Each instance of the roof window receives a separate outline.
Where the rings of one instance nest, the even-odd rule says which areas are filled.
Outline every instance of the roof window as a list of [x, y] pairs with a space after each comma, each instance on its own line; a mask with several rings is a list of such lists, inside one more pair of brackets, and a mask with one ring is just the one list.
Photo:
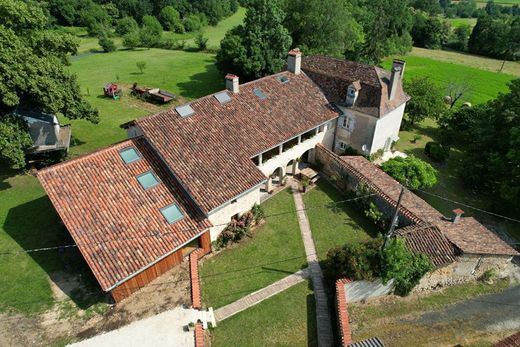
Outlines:
[[182, 213], [178, 207], [175, 203], [165, 207], [160, 210], [162, 214], [166, 220], [169, 224], [172, 224], [180, 220], [184, 217]]
[[158, 179], [152, 171], [149, 171], [144, 173], [137, 176], [138, 181], [145, 190], [153, 187], [159, 184], [159, 180]]
[[129, 164], [138, 160], [141, 159], [141, 156], [134, 147], [129, 147], [120, 151], [119, 153], [123, 161], [127, 164]]
[[222, 105], [227, 103], [231, 101], [231, 97], [229, 96], [227, 92], [223, 91], [214, 95], [214, 96], [218, 102]]
[[263, 92], [262, 90], [258, 88], [254, 88], [253, 91], [256, 96], [262, 100], [266, 99], [267, 97]]
[[184, 117], [188, 117], [194, 114], [195, 112], [192, 107], [188, 104], [180, 106], [179, 106], [175, 108], [175, 109], [181, 117], [186, 118]]
[[280, 81], [278, 82], [281, 82], [283, 84], [285, 84], [289, 82], [289, 78], [288, 77], [284, 75], [281, 75], [276, 78]]

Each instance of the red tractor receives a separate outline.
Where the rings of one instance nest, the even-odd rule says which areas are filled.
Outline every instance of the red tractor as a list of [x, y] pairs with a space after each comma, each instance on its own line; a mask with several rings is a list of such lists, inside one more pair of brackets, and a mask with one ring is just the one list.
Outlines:
[[116, 83], [108, 83], [103, 87], [104, 93], [104, 95], [108, 97], [112, 97], [114, 100], [118, 100], [120, 98], [121, 94], [121, 90]]

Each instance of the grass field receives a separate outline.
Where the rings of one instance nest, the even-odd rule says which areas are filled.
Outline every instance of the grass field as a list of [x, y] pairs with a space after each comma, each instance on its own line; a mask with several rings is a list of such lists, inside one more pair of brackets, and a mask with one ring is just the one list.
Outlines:
[[[224, 88], [224, 83], [214, 64], [214, 55], [205, 53], [163, 50], [157, 49], [144, 49], [132, 51], [119, 51], [111, 53], [103, 53], [80, 57], [72, 61], [71, 71], [77, 75], [81, 90], [85, 97], [92, 105], [100, 110], [101, 122], [96, 125], [80, 120], [72, 122], [72, 134], [77, 143], [71, 150], [72, 155], [81, 154], [126, 138], [126, 133], [118, 126], [130, 120], [158, 111], [157, 106], [142, 102], [128, 95], [124, 96], [118, 101], [103, 96], [102, 88], [106, 82], [116, 82], [129, 87], [132, 83], [136, 82], [140, 85], [164, 89], [174, 93], [184, 99], [191, 99], [203, 96]], [[137, 70], [136, 61], [146, 61], [146, 68], [142, 74]]]
[[245, 346], [249, 347], [278, 346], [317, 346], [315, 307], [313, 291], [309, 287], [309, 283], [305, 281], [274, 296], [253, 307], [239, 313], [219, 323], [218, 327], [211, 331], [211, 346], [215, 347], [224, 346]]
[[[200, 270], [203, 303], [209, 307], [221, 307], [270, 284], [299, 270], [306, 265], [305, 254], [295, 212], [279, 216], [267, 218], [265, 224], [257, 229], [252, 238], [246, 239], [236, 246], [225, 250], [219, 254], [204, 261]], [[292, 194], [290, 190], [286, 189], [270, 199], [263, 204], [266, 215], [295, 210]]]
[[[444, 94], [447, 86], [451, 82], [466, 82], [470, 84], [471, 90], [462, 98], [461, 102], [469, 101], [473, 104], [481, 103], [496, 97], [499, 92], [508, 92], [507, 83], [516, 77], [515, 76], [487, 71], [472, 67], [413, 55], [397, 57], [406, 61], [405, 80], [409, 80], [415, 77], [428, 77], [442, 89]], [[382, 64], [384, 68], [390, 69], [392, 59], [388, 59]]]
[[456, 28], [461, 26], [464, 25], [468, 25], [472, 28], [476, 25], [477, 19], [475, 18], [448, 18], [447, 21], [451, 24], [452, 28]]
[[347, 197], [341, 193], [329, 183], [324, 180], [319, 180], [316, 188], [304, 194], [304, 201], [308, 210], [306, 211], [310, 224], [319, 259], [324, 260], [329, 249], [335, 246], [340, 246], [348, 243], [364, 241], [376, 236], [378, 232], [377, 228], [368, 220], [356, 206], [354, 202], [333, 204], [338, 201], [345, 200]]
[[[208, 38], [207, 47], [210, 50], [215, 50], [219, 49], [221, 41], [229, 30], [241, 24], [245, 17], [246, 9], [241, 7], [232, 15], [224, 19], [214, 26], [207, 26], [201, 30], [206, 38]], [[80, 44], [78, 51], [79, 54], [84, 54], [93, 51], [101, 51], [101, 48], [98, 43], [98, 39], [94, 37], [88, 37], [85, 29], [78, 27], [63, 27], [61, 30], [69, 33], [78, 37]], [[183, 34], [179, 34], [166, 31], [162, 33], [164, 37], [172, 37], [176, 39], [186, 41], [186, 48], [197, 48], [194, 39], [198, 32], [187, 32]], [[121, 37], [114, 37], [112, 39], [118, 48], [122, 48], [123, 46]]]
[[[498, 72], [502, 65], [503, 61], [495, 59], [453, 51], [439, 50], [433, 50], [422, 48], [414, 47], [410, 55], [412, 56], [433, 59], [442, 62], [457, 64], [475, 68], [492, 72]], [[502, 71], [499, 75], [505, 74], [506, 75], [511, 75], [516, 77], [520, 77], [520, 62], [506, 61]]]

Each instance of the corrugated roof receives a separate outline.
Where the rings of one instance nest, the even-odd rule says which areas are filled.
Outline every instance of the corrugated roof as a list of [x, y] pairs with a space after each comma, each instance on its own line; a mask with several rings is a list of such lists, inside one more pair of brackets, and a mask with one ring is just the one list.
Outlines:
[[350, 347], [384, 347], [384, 345], [382, 341], [377, 337], [374, 337], [367, 339], [347, 345]]
[[[212, 225], [183, 192], [143, 138], [138, 138], [119, 143], [108, 148], [38, 171], [38, 177], [50, 199], [99, 283], [104, 290], [108, 290], [123, 280], [138, 273], [148, 266], [203, 232]], [[176, 202], [184, 216], [183, 219], [170, 225], [162, 215], [160, 209]], [[137, 176], [152, 170], [159, 179], [160, 183], [146, 190], [138, 183]], [[118, 151], [131, 146], [137, 148], [142, 158], [126, 165]]]

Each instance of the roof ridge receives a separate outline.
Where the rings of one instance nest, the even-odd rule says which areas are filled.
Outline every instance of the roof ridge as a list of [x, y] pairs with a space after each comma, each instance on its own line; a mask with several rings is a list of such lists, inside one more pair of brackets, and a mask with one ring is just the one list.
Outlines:
[[137, 137], [124, 139], [109, 146], [101, 148], [89, 153], [82, 154], [77, 157], [69, 159], [59, 163], [57, 163], [39, 170], [38, 169], [37, 174], [44, 173], [55, 170], [59, 168], [67, 166], [87, 159], [113, 149], [116, 147], [128, 142], [128, 143], [132, 143], [136, 140], [140, 140], [145, 138], [142, 135]]

